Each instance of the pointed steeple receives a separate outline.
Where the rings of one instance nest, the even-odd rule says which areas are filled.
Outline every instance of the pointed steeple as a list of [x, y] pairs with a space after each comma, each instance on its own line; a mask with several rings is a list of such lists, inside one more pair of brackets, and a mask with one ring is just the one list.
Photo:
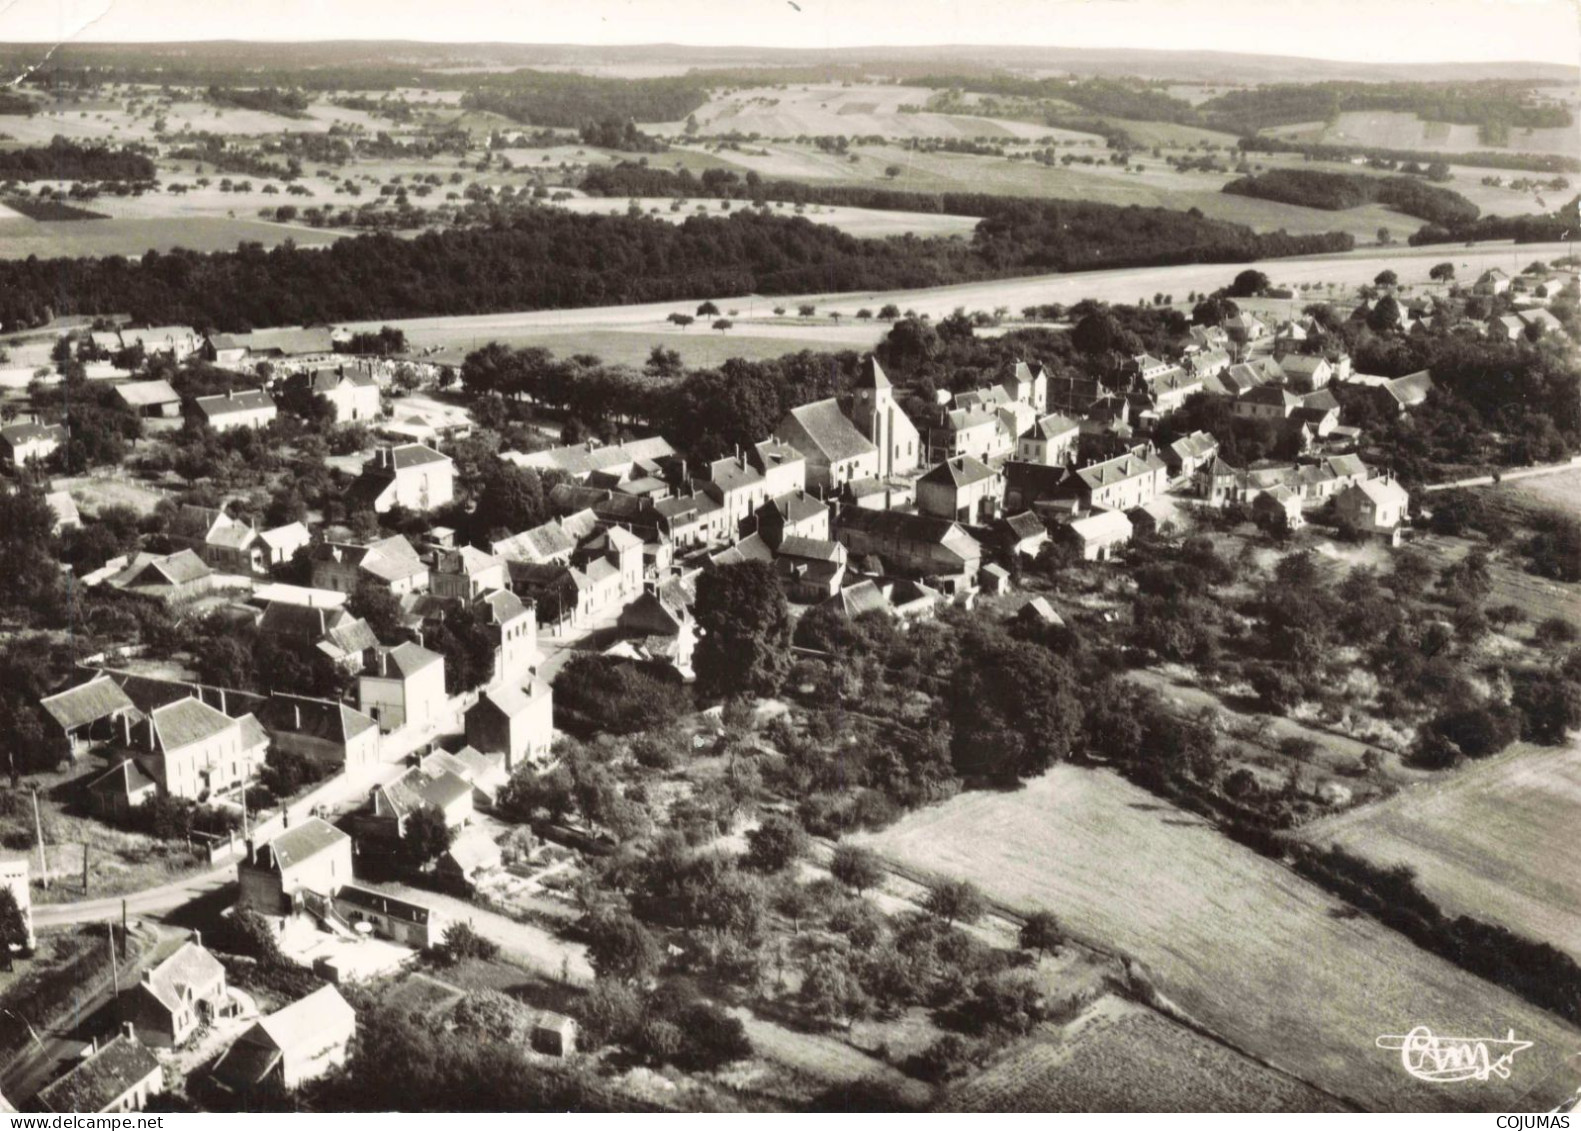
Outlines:
[[892, 384], [880, 366], [874, 355], [870, 354], [863, 359], [861, 371], [855, 385], [856, 388], [880, 389], [892, 388]]

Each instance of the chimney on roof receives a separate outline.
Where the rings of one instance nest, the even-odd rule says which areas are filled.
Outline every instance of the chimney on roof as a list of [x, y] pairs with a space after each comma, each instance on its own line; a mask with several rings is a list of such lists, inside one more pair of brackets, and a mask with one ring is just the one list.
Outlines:
[[294, 719], [294, 729], [300, 731], [302, 724], [301, 706], [299, 701], [294, 701], [293, 705]]
[[197, 929], [194, 929], [191, 936], [191, 940], [194, 945], [201, 947], [202, 945], [202, 940], [201, 931]]
[[152, 986], [153, 982], [153, 974], [152, 970], [145, 969], [142, 973], [140, 979], [141, 984], [147, 986]]

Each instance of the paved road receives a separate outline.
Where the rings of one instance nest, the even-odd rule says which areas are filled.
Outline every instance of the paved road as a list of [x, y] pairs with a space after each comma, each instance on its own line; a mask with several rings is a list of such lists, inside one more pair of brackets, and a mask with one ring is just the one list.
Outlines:
[[1564, 472], [1581, 468], [1581, 457], [1560, 463], [1530, 468], [1501, 471], [1498, 481], [1491, 476], [1479, 476], [1451, 482], [1425, 485], [1424, 491], [1431, 492], [1467, 487], [1492, 485], [1496, 482], [1503, 483]]
[[[79, 1057], [88, 1039], [110, 1035], [115, 1029], [118, 1019], [114, 1009], [106, 1009], [114, 1000], [117, 972], [105, 966], [102, 976], [85, 987], [72, 1012], [56, 1027], [39, 1026], [35, 1043], [9, 1063], [0, 1077], [0, 1089], [13, 1104], [26, 1101], [49, 1083]], [[172, 953], [187, 936], [186, 932], [141, 923], [133, 931], [152, 931], [157, 937], [141, 954], [118, 967], [119, 985], [124, 987], [135, 982], [143, 970]]]
[[236, 863], [229, 862], [212, 870], [195, 874], [169, 884], [128, 894], [72, 903], [33, 905], [33, 920], [36, 927], [53, 927], [94, 922], [118, 921], [122, 913], [123, 899], [129, 915], [160, 915], [174, 910], [196, 899], [214, 892], [235, 881]]
[[459, 899], [428, 890], [392, 883], [377, 885], [379, 889], [417, 901], [434, 908], [451, 921], [468, 922], [477, 933], [499, 945], [503, 953], [547, 978], [559, 979], [563, 972], [572, 985], [591, 985], [594, 975], [582, 944], [564, 941], [545, 929], [518, 921]]

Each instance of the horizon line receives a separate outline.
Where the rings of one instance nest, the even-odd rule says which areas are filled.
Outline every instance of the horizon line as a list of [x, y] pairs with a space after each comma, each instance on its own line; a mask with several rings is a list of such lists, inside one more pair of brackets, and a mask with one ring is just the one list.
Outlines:
[[109, 39], [44, 37], [33, 39], [0, 39], [0, 49], [54, 45], [64, 51], [76, 46], [143, 48], [163, 46], [236, 44], [268, 46], [357, 44], [408, 45], [435, 47], [526, 47], [596, 51], [602, 49], [666, 48], [699, 51], [769, 51], [789, 54], [820, 55], [886, 51], [890, 52], [1001, 51], [1025, 52], [1043, 50], [1091, 54], [1113, 52], [1146, 55], [1285, 59], [1366, 67], [1423, 67], [1454, 66], [1567, 68], [1581, 77], [1581, 65], [1551, 60], [1510, 58], [1500, 59], [1445, 58], [1429, 60], [1395, 59], [1362, 59], [1277, 52], [1213, 50], [1186, 48], [1010, 43], [867, 44], [823, 47], [781, 46], [764, 43], [714, 44], [648, 40], [616, 43], [516, 40], [454, 40], [402, 37], [246, 38], [201, 36], [192, 38]]

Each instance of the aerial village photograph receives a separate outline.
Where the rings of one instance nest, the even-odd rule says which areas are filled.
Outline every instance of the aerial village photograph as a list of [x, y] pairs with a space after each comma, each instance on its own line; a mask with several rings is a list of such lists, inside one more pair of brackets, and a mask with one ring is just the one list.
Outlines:
[[1569, 0], [735, 0], [379, 0], [7, 0], [0, 14], [0, 1124], [57, 1128], [102, 1112], [147, 1128], [205, 1113], [952, 1113], [1533, 1113], [1563, 1129], [1581, 1089], [1581, 8]]

